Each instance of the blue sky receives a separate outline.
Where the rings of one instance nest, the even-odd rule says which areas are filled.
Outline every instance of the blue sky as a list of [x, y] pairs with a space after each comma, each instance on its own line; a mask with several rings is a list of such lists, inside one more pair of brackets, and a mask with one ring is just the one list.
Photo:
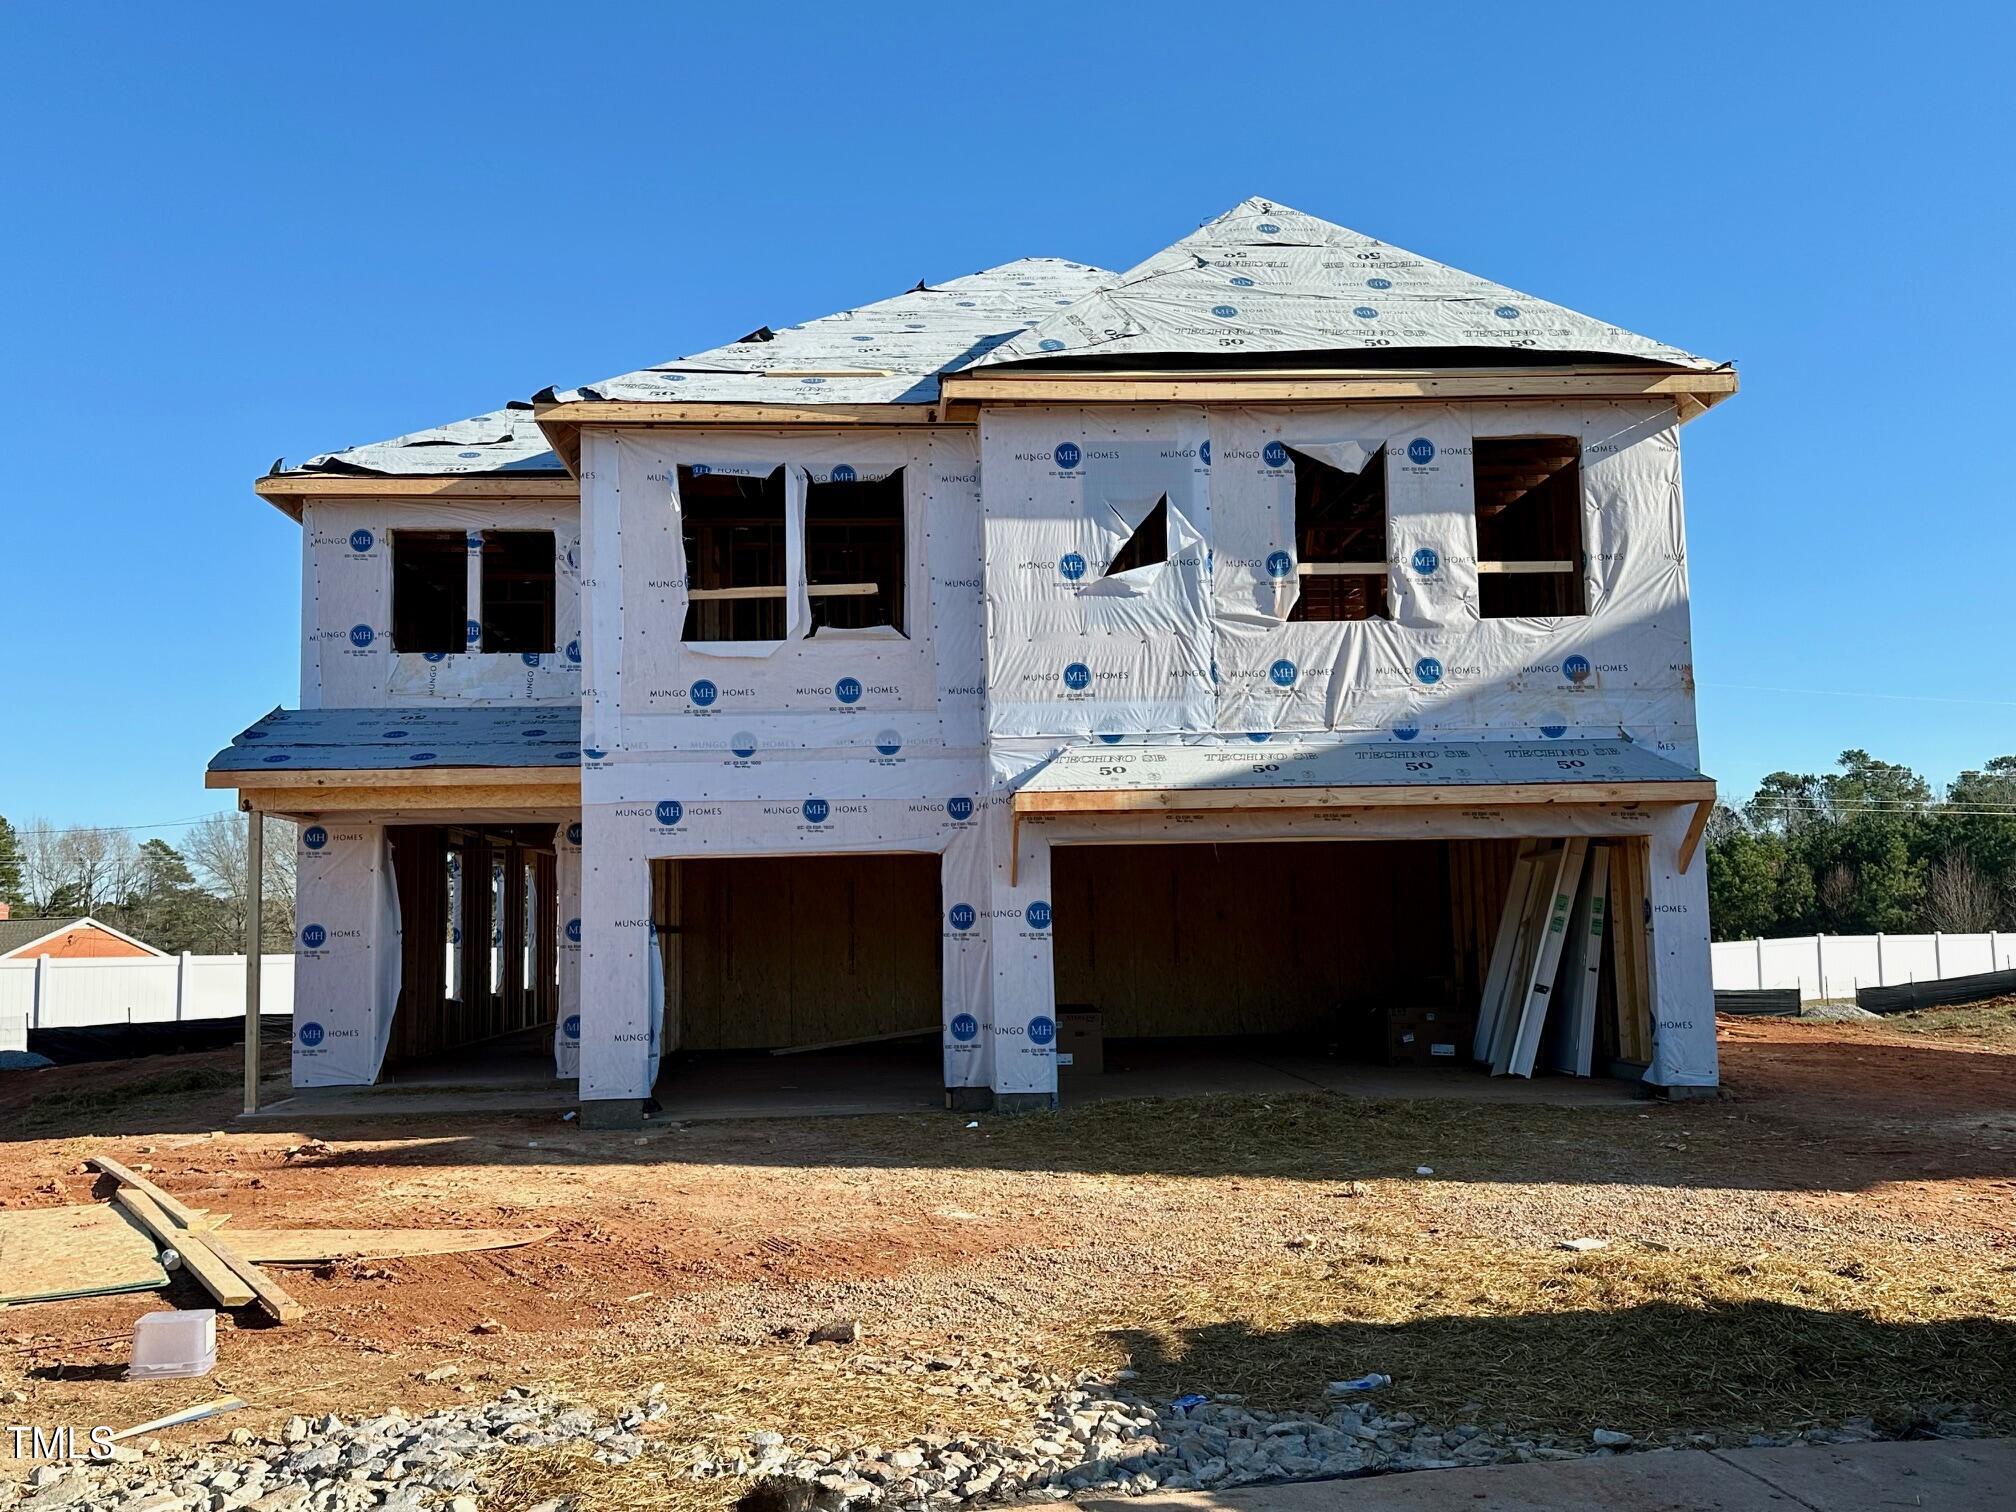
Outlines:
[[475, 413], [556, 383], [582, 382], [1026, 254], [1124, 266], [1256, 193], [1742, 367], [1745, 392], [1684, 432], [1704, 762], [1734, 796], [1770, 769], [1818, 770], [1855, 745], [1944, 779], [2016, 746], [2016, 679], [2010, 676], [2012, 233], [2011, 23], [2006, 7], [1214, 6], [1137, 6], [598, 6], [591, 22], [488, 5], [8, 7], [2, 17], [7, 366], [0, 573], [0, 814], [141, 825], [225, 807], [200, 785], [203, 762], [243, 723], [297, 696], [298, 528], [248, 491], [267, 464]]

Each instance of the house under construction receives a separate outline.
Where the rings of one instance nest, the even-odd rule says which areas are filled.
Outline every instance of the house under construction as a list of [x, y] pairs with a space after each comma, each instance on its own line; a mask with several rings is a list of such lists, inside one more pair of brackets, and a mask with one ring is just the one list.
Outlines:
[[1266, 200], [1247, 200], [1126, 272], [1029, 258], [435, 429], [274, 470], [256, 488], [303, 526], [302, 697], [245, 729], [211, 765], [210, 783], [298, 824], [295, 1084], [370, 1084], [388, 1063], [455, 1056], [506, 1033], [546, 1033], [593, 1122], [636, 1117], [670, 1058], [933, 1034], [954, 1106], [1047, 1106], [1112, 1043], [1248, 1040], [1703, 1089], [1717, 1081], [1701, 832], [1715, 791], [1697, 768], [1679, 430], [1737, 388], [1731, 369]]

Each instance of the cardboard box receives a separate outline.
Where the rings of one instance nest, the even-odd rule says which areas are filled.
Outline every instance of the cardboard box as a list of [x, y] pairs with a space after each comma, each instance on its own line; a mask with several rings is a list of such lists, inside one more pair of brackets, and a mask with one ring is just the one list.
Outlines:
[[1057, 1050], [1060, 1075], [1073, 1078], [1103, 1074], [1103, 1016], [1098, 1010], [1079, 1005], [1069, 1005], [1058, 1008], [1058, 1033]]
[[1385, 1013], [1384, 1058], [1387, 1065], [1467, 1065], [1476, 1024], [1475, 1014], [1467, 1010], [1442, 1007], [1388, 1009]]

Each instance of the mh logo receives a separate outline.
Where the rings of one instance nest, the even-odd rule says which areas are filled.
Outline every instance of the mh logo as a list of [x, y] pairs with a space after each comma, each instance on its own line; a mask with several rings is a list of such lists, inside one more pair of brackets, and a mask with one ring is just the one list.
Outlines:
[[349, 633], [349, 639], [352, 645], [362, 649], [368, 647], [374, 642], [374, 630], [368, 625], [360, 624], [353, 627]]
[[1521, 312], [1518, 308], [1508, 305], [1501, 305], [1494, 310], [1494, 314], [1498, 319], [1511, 320], [1518, 318]]
[[422, 652], [424, 660], [430, 663], [439, 663], [445, 660], [447, 653], [436, 651]]
[[303, 843], [310, 851], [320, 851], [328, 842], [328, 833], [322, 825], [311, 825], [302, 832]]
[[1053, 451], [1053, 459], [1057, 467], [1068, 471], [1077, 468], [1082, 458], [1081, 448], [1076, 444], [1068, 441], [1057, 444]]
[[1277, 469], [1286, 466], [1289, 460], [1288, 449], [1280, 442], [1274, 441], [1266, 444], [1262, 451], [1262, 459], [1265, 467]]
[[1575, 654], [1568, 657], [1562, 664], [1562, 672], [1569, 681], [1578, 685], [1586, 681], [1591, 674], [1592, 668], [1588, 658], [1579, 654]]
[[1202, 461], [1206, 466], [1211, 465], [1211, 450], [1210, 443], [1207, 439], [1199, 445], [1199, 454]]
[[948, 912], [948, 921], [954, 930], [960, 932], [970, 931], [974, 927], [977, 917], [976, 911], [971, 904], [962, 903], [953, 906]]
[[481, 623], [475, 620], [467, 620], [465, 624], [465, 640], [467, 644], [474, 645], [478, 643], [481, 637]]
[[1046, 338], [1038, 342], [1039, 350], [1051, 352], [1064, 350], [1065, 344], [1062, 340], [1054, 338]]
[[1373, 277], [1366, 280], [1366, 287], [1376, 290], [1389, 290], [1392, 286], [1392, 280], [1382, 277]]
[[1416, 550], [1411, 557], [1412, 568], [1418, 574], [1424, 576], [1432, 575], [1440, 568], [1439, 556], [1435, 549], [1424, 547]]
[[863, 686], [857, 677], [848, 676], [838, 680], [834, 687], [834, 695], [841, 703], [850, 705], [859, 701], [863, 693]]
[[1396, 739], [1405, 742], [1410, 742], [1416, 739], [1420, 733], [1419, 727], [1414, 725], [1400, 725], [1393, 728], [1392, 732]]
[[1424, 437], [1417, 437], [1407, 445], [1407, 455], [1411, 463], [1424, 466], [1432, 462], [1436, 454], [1436, 449], [1432, 441]]
[[747, 759], [753, 756], [758, 747], [758, 741], [752, 732], [736, 732], [731, 739], [730, 750], [738, 759]]
[[349, 538], [349, 543], [352, 551], [356, 553], [365, 553], [370, 551], [374, 545], [375, 539], [372, 531], [360, 528], [352, 532]]
[[1087, 569], [1087, 563], [1082, 555], [1074, 551], [1066, 553], [1059, 560], [1059, 571], [1067, 580], [1076, 581], [1082, 577]]
[[1054, 1042], [1056, 1035], [1056, 1025], [1053, 1019], [1044, 1015], [1037, 1015], [1030, 1020], [1027, 1027], [1028, 1038], [1032, 1044], [1039, 1046], [1048, 1046]]
[[668, 799], [658, 801], [655, 806], [655, 817], [658, 824], [667, 827], [677, 826], [683, 818], [683, 804], [680, 800]]
[[563, 1024], [563, 1033], [566, 1038], [579, 1041], [580, 1033], [580, 1014], [568, 1015]]
[[1443, 675], [1443, 667], [1438, 658], [1430, 657], [1422, 657], [1415, 663], [1415, 673], [1418, 680], [1425, 685], [1433, 685], [1439, 682]]
[[979, 1024], [977, 1018], [970, 1013], [962, 1012], [953, 1017], [949, 1026], [951, 1035], [956, 1041], [968, 1042], [976, 1038], [979, 1032]]
[[1281, 229], [1279, 225], [1271, 222], [1260, 222], [1256, 228], [1260, 233], [1271, 235], [1278, 234]]
[[973, 797], [961, 795], [950, 798], [946, 804], [946, 811], [949, 818], [956, 822], [964, 822], [972, 818], [975, 808]]
[[578, 665], [582, 659], [580, 643], [577, 638], [576, 640], [570, 640], [565, 648], [565, 655], [568, 662]]
[[1227, 304], [1223, 304], [1212, 307], [1211, 313], [1218, 318], [1225, 319], [1235, 318], [1239, 314], [1238, 307]]
[[582, 935], [582, 921], [578, 918], [573, 918], [568, 921], [565, 927], [565, 935], [570, 943], [580, 943]]
[[902, 740], [898, 731], [892, 729], [881, 731], [875, 738], [875, 750], [884, 757], [894, 757], [902, 750]]
[[830, 804], [828, 800], [817, 797], [805, 799], [801, 806], [802, 817], [810, 824], [819, 825], [827, 822], [830, 812]]
[[1378, 312], [1375, 308], [1367, 306], [1360, 306], [1353, 309], [1354, 316], [1361, 319], [1369, 320], [1377, 318]]
[[1290, 688], [1296, 684], [1299, 670], [1293, 661], [1284, 658], [1273, 663], [1269, 670], [1269, 680], [1279, 687]]
[[542, 660], [542, 654], [534, 652], [521, 653], [521, 659], [527, 667], [536, 667], [540, 665]]
[[1100, 742], [1109, 745], [1117, 745], [1123, 741], [1125, 735], [1121, 732], [1103, 731], [1098, 733], [1097, 738]]
[[1067, 665], [1063, 670], [1062, 677], [1067, 688], [1076, 691], [1085, 689], [1091, 683], [1091, 671], [1084, 663], [1075, 662]]
[[1549, 739], [1560, 739], [1566, 732], [1566, 724], [1551, 724], [1539, 727], [1543, 736]]
[[326, 944], [327, 936], [326, 928], [318, 924], [310, 924], [301, 930], [300, 937], [304, 946], [310, 949], [318, 949]]
[[299, 1041], [306, 1048], [314, 1049], [321, 1044], [325, 1036], [325, 1029], [319, 1022], [309, 1021], [302, 1024], [298, 1032]]
[[1294, 568], [1294, 560], [1287, 551], [1276, 550], [1267, 557], [1265, 567], [1269, 577], [1278, 580], [1289, 576]]
[[578, 845], [582, 843], [582, 824], [578, 821], [573, 821], [566, 827], [566, 838], [569, 844]]
[[1235, 276], [1229, 280], [1232, 285], [1236, 287], [1253, 287], [1255, 281], [1249, 277], [1239, 276]]
[[1025, 909], [1025, 920], [1032, 929], [1046, 932], [1052, 925], [1052, 908], [1050, 902], [1038, 900], [1031, 903]]
[[851, 466], [843, 463], [832, 467], [830, 474], [830, 481], [834, 483], [851, 483], [856, 481], [857, 477], [856, 470]]
[[702, 679], [694, 682], [689, 689], [689, 701], [697, 707], [709, 707], [717, 701], [719, 691], [717, 685], [710, 680]]

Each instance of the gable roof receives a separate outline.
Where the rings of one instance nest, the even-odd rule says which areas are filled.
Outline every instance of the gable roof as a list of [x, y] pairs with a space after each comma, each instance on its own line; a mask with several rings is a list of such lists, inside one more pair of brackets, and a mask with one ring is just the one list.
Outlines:
[[24, 949], [80, 926], [87, 926], [113, 936], [157, 956], [166, 956], [167, 952], [103, 923], [88, 915], [56, 918], [13, 918], [0, 920], [0, 959], [5, 959]]
[[1248, 199], [1120, 276], [1116, 283], [977, 357], [971, 367], [1089, 355], [1107, 359], [1201, 353], [1232, 363], [1268, 354], [1406, 350], [1535, 352], [1628, 358], [1699, 370], [1719, 364], [1268, 200]]
[[[1062, 358], [1130, 359], [1208, 355], [1222, 362], [1288, 354], [1416, 352], [1425, 360], [1466, 352], [1621, 358], [1698, 371], [1722, 365], [1268, 200], [1244, 201], [1123, 274], [1056, 258], [1026, 258], [781, 329], [760, 327], [739, 340], [570, 390], [546, 389], [533, 403], [577, 402], [824, 405], [929, 404], [938, 401], [943, 374]], [[464, 420], [322, 455], [272, 476], [456, 477], [567, 476], [527, 401]]]

